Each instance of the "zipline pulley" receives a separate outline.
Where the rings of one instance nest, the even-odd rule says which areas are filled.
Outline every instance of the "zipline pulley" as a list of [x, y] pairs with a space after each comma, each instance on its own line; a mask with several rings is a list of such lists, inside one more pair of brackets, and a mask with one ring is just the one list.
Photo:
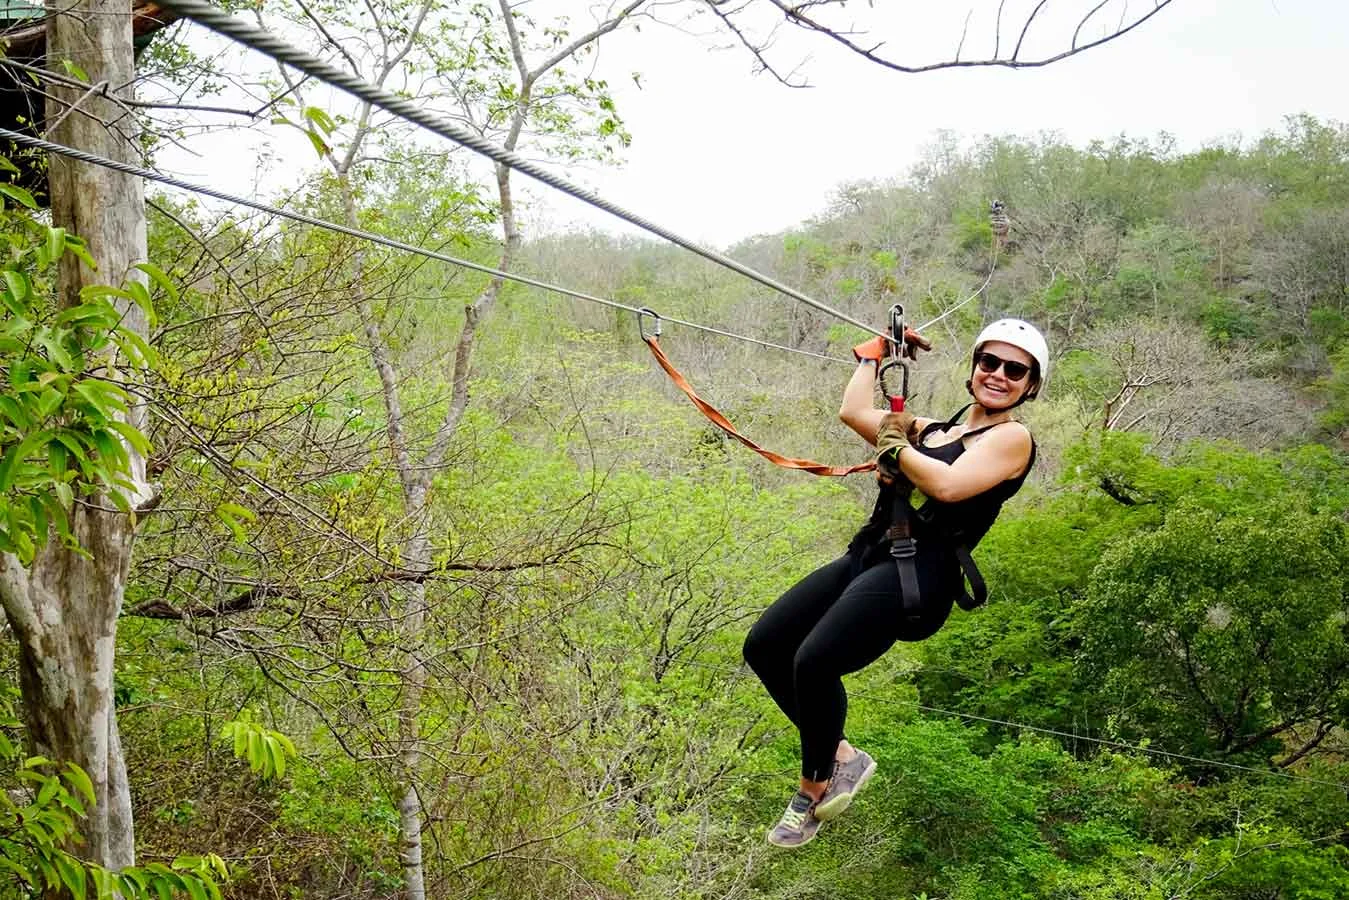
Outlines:
[[[905, 326], [903, 305], [897, 303], [892, 306], [889, 312], [890, 345], [892, 354], [877, 370], [877, 380], [891, 412], [903, 412], [905, 400], [909, 392], [909, 368], [905, 358], [916, 355], [916, 348], [909, 344]], [[887, 376], [896, 368], [900, 370], [901, 379], [899, 391], [894, 393], [888, 385]]]

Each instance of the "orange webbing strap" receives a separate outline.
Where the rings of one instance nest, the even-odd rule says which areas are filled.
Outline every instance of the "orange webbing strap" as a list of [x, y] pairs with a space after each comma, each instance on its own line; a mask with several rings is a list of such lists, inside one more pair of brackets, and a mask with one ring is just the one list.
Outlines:
[[775, 464], [786, 468], [797, 469], [821, 476], [844, 476], [857, 472], [875, 470], [875, 462], [863, 463], [847, 467], [826, 465], [808, 460], [786, 457], [764, 448], [739, 433], [725, 416], [699, 396], [684, 377], [671, 363], [661, 349], [655, 337], [643, 336], [645, 341], [659, 364], [674, 382], [706, 417], [728, 435]]

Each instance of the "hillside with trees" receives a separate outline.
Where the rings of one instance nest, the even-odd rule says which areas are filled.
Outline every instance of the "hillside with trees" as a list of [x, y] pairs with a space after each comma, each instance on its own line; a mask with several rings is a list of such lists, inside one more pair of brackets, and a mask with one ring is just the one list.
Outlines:
[[[935, 344], [914, 366], [911, 408], [943, 418], [962, 406], [973, 336], [997, 316], [1022, 316], [1045, 329], [1054, 357], [1043, 396], [1021, 410], [1039, 445], [1037, 468], [976, 552], [991, 602], [850, 678], [849, 738], [878, 758], [880, 774], [852, 810], [796, 854], [763, 843], [796, 775], [797, 735], [740, 660], [747, 627], [793, 581], [841, 552], [873, 503], [873, 477], [816, 478], [771, 467], [703, 419], [650, 358], [634, 315], [261, 213], [221, 212], [178, 193], [146, 188], [144, 258], [71, 295], [63, 273], [94, 247], [16, 184], [1, 185], [6, 253], [0, 341], [0, 590], [7, 614], [0, 666], [0, 897], [208, 895], [237, 898], [1020, 898], [1240, 900], [1349, 897], [1349, 125], [1296, 115], [1260, 138], [1182, 151], [1167, 137], [1117, 136], [1080, 148], [1053, 137], [936, 135], [921, 164], [887, 182], [841, 184], [828, 209], [789, 232], [745, 237], [727, 255], [876, 326], [898, 302]], [[749, 436], [785, 454], [849, 465], [868, 452], [835, 416], [861, 331], [669, 245], [599, 233], [523, 234], [508, 169], [478, 184], [446, 154], [405, 140], [372, 110], [328, 111], [278, 69], [279, 117], [315, 139], [310, 177], [276, 205], [656, 312], [828, 357], [797, 355], [667, 323], [660, 344], [696, 387]], [[391, 31], [346, 61], [375, 81], [416, 57], [495, 139], [555, 159], [613, 159], [626, 134], [607, 92], [574, 62], [596, 34], [559, 37], [532, 20], [505, 27], [480, 8], [480, 44], [428, 43]], [[59, 649], [109, 667], [103, 775], [37, 751], [61, 717], [36, 715], [30, 698], [61, 669], [37, 586], [87, 562], [95, 585], [120, 578], [115, 630]], [[134, 841], [116, 866], [91, 846], [134, 820]], [[98, 568], [100, 541], [128, 549], [124, 568]], [[1011, 227], [999, 240], [987, 211], [1004, 202]], [[88, 524], [116, 522], [128, 532], [121, 544]], [[289, 27], [316, 28], [298, 5]]]

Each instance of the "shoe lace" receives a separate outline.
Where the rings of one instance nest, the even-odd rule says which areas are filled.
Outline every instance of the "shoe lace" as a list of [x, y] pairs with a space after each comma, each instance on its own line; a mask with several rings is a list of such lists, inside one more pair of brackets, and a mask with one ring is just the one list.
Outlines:
[[784, 812], [780, 821], [781, 825], [791, 829], [800, 829], [805, 822], [810, 810], [809, 804], [800, 804], [800, 797], [795, 797]]

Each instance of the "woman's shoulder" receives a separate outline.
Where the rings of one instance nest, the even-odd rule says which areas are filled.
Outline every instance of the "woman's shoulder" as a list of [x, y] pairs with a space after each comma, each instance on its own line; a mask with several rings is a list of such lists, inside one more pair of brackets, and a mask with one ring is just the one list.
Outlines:
[[1010, 455], [1023, 456], [1029, 454], [1034, 448], [1033, 436], [1027, 426], [1017, 420], [1008, 420], [967, 433], [965, 437], [974, 439], [973, 443], [966, 446], [982, 445], [997, 452]]

